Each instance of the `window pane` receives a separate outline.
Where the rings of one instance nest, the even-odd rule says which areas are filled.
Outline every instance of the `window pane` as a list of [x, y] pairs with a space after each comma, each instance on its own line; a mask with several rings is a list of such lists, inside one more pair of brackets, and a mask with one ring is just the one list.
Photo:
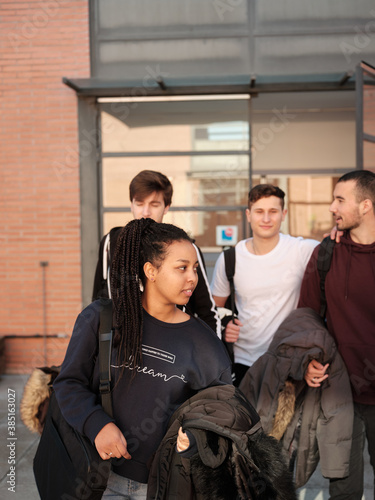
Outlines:
[[263, 0], [254, 2], [256, 10], [256, 25], [264, 29], [280, 31], [284, 29], [289, 31], [293, 28], [315, 28], [318, 30], [325, 26], [331, 29], [340, 26], [346, 28], [354, 23], [358, 24], [362, 22], [367, 22], [373, 6], [373, 0], [363, 0], [356, 2], [349, 0], [315, 0], [312, 2], [309, 0]]
[[375, 172], [375, 144], [374, 142], [364, 141], [363, 144], [363, 168]]
[[174, 191], [173, 198], [173, 206], [180, 207], [205, 206], [228, 206], [244, 204], [247, 194], [249, 173], [247, 156], [212, 156], [192, 157], [188, 156], [176, 157], [151, 157], [103, 158], [102, 176], [103, 182], [103, 207], [129, 207], [130, 203], [129, 196], [129, 184], [132, 178], [142, 170], [150, 169], [162, 172], [169, 178], [172, 183]]
[[248, 75], [250, 71], [249, 43], [247, 37], [217, 38], [204, 37], [196, 39], [149, 40], [125, 41], [112, 41], [100, 42], [98, 47], [97, 78], [107, 78], [109, 74], [112, 79], [141, 80], [144, 84], [146, 96], [147, 89], [159, 74], [167, 80], [168, 78], [187, 79], [194, 77], [220, 76], [225, 78], [228, 74], [241, 75]]
[[289, 218], [289, 227], [290, 233], [294, 236], [301, 236], [318, 240], [322, 240], [324, 233], [329, 232], [334, 225], [334, 221], [329, 209], [332, 202], [332, 198], [333, 188], [338, 178], [328, 177], [323, 177], [305, 176], [303, 177], [291, 177], [288, 181], [288, 189], [287, 193]]
[[365, 45], [359, 51], [355, 38], [355, 32], [348, 34], [310, 34], [304, 34], [300, 36], [279, 36], [259, 37], [255, 38], [255, 65], [254, 72], [264, 77], [271, 76], [282, 77], [284, 81], [297, 81], [301, 75], [311, 75], [313, 81], [327, 81], [327, 75], [333, 74], [337, 82], [337, 75], [342, 75], [347, 71], [352, 70], [355, 65], [362, 60], [372, 60], [375, 49], [375, 38], [367, 36]]
[[[226, 176], [214, 176], [211, 178], [204, 178], [200, 179], [199, 187], [200, 193], [200, 206], [226, 206], [230, 207], [237, 206], [243, 206], [247, 204], [247, 198], [249, 189], [248, 172], [242, 176], [235, 176], [230, 173]], [[230, 224], [228, 221], [222, 224]]]
[[[368, 134], [375, 136], [375, 122], [374, 118], [375, 114], [375, 87], [372, 85], [364, 85], [363, 88], [363, 133]], [[375, 85], [375, 79], [374, 82]]]
[[143, 33], [158, 32], [166, 33], [189, 28], [190, 32], [196, 30], [197, 26], [204, 26], [206, 30], [217, 25], [222, 29], [227, 26], [233, 29], [232, 25], [247, 26], [247, 1], [215, 2], [211, 0], [157, 0], [110, 0], [99, 0], [99, 27], [103, 34], [110, 30], [119, 30], [121, 35], [126, 35]]
[[354, 93], [349, 98], [345, 99], [337, 93], [304, 94], [296, 98], [296, 94], [273, 94], [271, 101], [261, 96], [253, 101], [252, 148], [253, 168], [254, 174], [282, 171], [286, 173], [297, 171], [313, 171], [326, 170], [330, 172], [339, 172], [355, 168], [355, 112], [353, 99]]
[[248, 109], [248, 100], [231, 100], [190, 101], [184, 101], [172, 102], [168, 101], [152, 102], [120, 102], [101, 103], [101, 109], [102, 149], [104, 153], [111, 152], [138, 152], [226, 150], [245, 150], [249, 148]]

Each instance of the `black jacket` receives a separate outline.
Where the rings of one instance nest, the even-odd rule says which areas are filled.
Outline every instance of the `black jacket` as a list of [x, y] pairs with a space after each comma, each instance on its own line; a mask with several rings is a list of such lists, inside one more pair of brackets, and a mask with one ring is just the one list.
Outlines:
[[[221, 322], [211, 293], [208, 279], [205, 270], [205, 265], [203, 256], [199, 248], [196, 246], [199, 261], [198, 274], [198, 281], [197, 286], [184, 310], [192, 316], [197, 316], [208, 324], [219, 337], [221, 337]], [[95, 273], [92, 297], [93, 301], [101, 297], [108, 298], [108, 293], [107, 280], [103, 278], [103, 252], [105, 241], [107, 234], [100, 241], [98, 261]], [[122, 227], [115, 227], [109, 232], [110, 236], [110, 252], [109, 259], [111, 261], [118, 237]]]
[[[169, 428], [155, 455], [151, 468], [148, 484], [147, 500], [195, 500], [270, 499], [296, 500], [295, 491], [291, 476], [281, 455], [281, 448], [277, 440], [264, 434], [261, 429], [258, 415], [239, 390], [231, 385], [226, 385], [204, 389], [184, 403], [173, 415], [169, 423]], [[187, 452], [180, 453], [176, 452], [176, 438], [180, 426], [194, 435], [197, 445], [197, 453], [189, 458], [185, 458]]]

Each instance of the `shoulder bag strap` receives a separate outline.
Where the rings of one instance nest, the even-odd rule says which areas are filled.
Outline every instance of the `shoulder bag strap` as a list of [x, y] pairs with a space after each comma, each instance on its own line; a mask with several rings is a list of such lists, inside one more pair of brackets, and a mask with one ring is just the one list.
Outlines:
[[111, 373], [110, 368], [112, 345], [112, 300], [101, 298], [100, 301], [100, 317], [99, 340], [99, 360], [100, 382], [99, 389], [101, 397], [102, 405], [107, 414], [112, 417], [113, 416], [111, 390], [110, 381], [111, 383]]

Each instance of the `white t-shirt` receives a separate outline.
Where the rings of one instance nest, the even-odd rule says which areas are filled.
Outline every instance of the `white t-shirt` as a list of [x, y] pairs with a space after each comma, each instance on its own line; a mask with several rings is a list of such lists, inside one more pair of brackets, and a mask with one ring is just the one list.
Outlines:
[[[234, 352], [235, 362], [250, 366], [262, 355], [266, 352], [275, 332], [279, 326], [292, 310], [296, 308], [298, 302], [301, 284], [306, 266], [315, 247], [320, 243], [315, 240], [281, 234], [278, 244], [272, 251], [264, 255], [255, 255], [249, 252], [246, 246], [247, 239], [240, 241], [236, 246], [236, 261], [234, 279], [236, 305], [238, 310], [238, 316], [243, 325], [240, 330], [240, 335], [234, 346]], [[225, 271], [224, 255], [221, 253], [216, 263], [211, 286], [212, 295], [220, 297], [226, 297], [230, 295], [230, 288]]]

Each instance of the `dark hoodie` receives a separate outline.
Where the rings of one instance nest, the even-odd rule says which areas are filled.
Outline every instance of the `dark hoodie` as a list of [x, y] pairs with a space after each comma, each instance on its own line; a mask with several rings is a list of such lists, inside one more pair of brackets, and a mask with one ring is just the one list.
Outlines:
[[[327, 316], [327, 326], [329, 331], [335, 338], [339, 351], [345, 362], [350, 378], [354, 402], [375, 405], [375, 243], [368, 245], [359, 244], [352, 241], [349, 232], [345, 232], [339, 243], [335, 245], [331, 265], [326, 280]], [[298, 307], [310, 307], [319, 313], [320, 307], [320, 281], [317, 269], [317, 256], [320, 246], [315, 249], [308, 265], [303, 279]]]

